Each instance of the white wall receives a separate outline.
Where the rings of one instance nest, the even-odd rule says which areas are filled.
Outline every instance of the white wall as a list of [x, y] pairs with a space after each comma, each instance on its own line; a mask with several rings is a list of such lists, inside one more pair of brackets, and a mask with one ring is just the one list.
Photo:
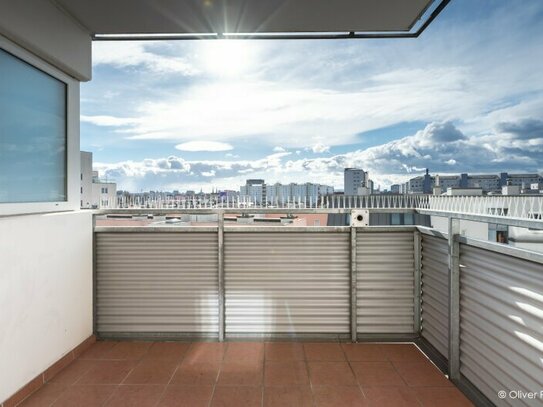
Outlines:
[[0, 218], [0, 402], [8, 398], [20, 388], [92, 334], [92, 216], [90, 212], [79, 211], [66, 213], [20, 216]]
[[81, 27], [77, 22], [62, 11], [51, 2], [42, 0], [26, 0], [22, 1], [0, 0], [0, 33], [71, 76], [81, 81], [91, 80], [91, 34]]

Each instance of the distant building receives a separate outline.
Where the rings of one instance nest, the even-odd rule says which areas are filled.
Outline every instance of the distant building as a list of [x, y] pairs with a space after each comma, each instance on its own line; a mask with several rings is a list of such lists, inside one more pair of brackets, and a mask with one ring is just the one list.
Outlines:
[[103, 181], [99, 179], [98, 172], [93, 170], [92, 195], [92, 208], [117, 208], [117, 190], [116, 183], [114, 182]]
[[80, 156], [80, 163], [81, 167], [80, 176], [80, 208], [92, 208], [92, 183], [93, 179], [92, 162], [92, 153], [90, 152], [81, 151]]
[[351, 168], [344, 168], [344, 195], [353, 195], [366, 194], [369, 189], [369, 194], [373, 193], [373, 182], [370, 181], [368, 172], [364, 171], [363, 169]]
[[100, 180], [98, 172], [92, 170], [92, 153], [81, 151], [80, 156], [81, 165], [80, 178], [80, 207], [85, 209], [112, 208], [117, 208], [117, 187], [115, 182], [106, 181]]
[[474, 187], [470, 188], [470, 187], [465, 188], [459, 187], [449, 187], [446, 192], [445, 194], [448, 196], [482, 196], [483, 192], [482, 188], [478, 187]]
[[240, 196], [251, 201], [251, 202], [260, 204], [264, 204], [267, 191], [265, 180], [261, 179], [247, 179], [245, 185], [240, 187]]
[[468, 175], [466, 172], [459, 175], [447, 175], [431, 176], [427, 168], [425, 175], [414, 177], [401, 186], [401, 193], [415, 194], [430, 193], [439, 194], [447, 192], [449, 188], [481, 188], [484, 194], [498, 194], [502, 193], [502, 187], [510, 185], [520, 187], [521, 193], [538, 193], [534, 189], [532, 185], [537, 184], [538, 188], [543, 185], [543, 178], [538, 174], [509, 174], [505, 172], [499, 174], [488, 174]]
[[390, 186], [390, 192], [393, 194], [400, 194], [401, 192], [400, 188], [402, 187], [398, 184], [394, 184]]
[[307, 204], [312, 204], [318, 201], [320, 197], [334, 194], [334, 188], [330, 186], [326, 185], [310, 183], [299, 184], [295, 183], [286, 184], [276, 183], [272, 185], [268, 185], [262, 180], [253, 180], [246, 180], [246, 185], [240, 187], [240, 195], [241, 199], [252, 203], [261, 204], [276, 204], [285, 203], [289, 201], [305, 202]]

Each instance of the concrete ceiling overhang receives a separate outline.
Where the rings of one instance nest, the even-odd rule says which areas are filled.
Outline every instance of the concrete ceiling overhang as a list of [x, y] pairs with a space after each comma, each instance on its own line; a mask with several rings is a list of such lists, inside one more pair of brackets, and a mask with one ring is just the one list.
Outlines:
[[70, 15], [92, 34], [94, 39], [125, 39], [129, 37], [154, 38], [222, 38], [227, 37], [250, 38], [332, 38], [350, 37], [354, 38], [389, 37], [417, 37], [446, 5], [450, 0], [50, 0]]

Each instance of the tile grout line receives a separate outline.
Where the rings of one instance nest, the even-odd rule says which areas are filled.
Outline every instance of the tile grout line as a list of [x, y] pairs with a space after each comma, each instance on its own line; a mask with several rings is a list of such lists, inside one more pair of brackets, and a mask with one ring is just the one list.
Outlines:
[[316, 407], [316, 400], [314, 392], [313, 385], [311, 378], [309, 366], [305, 350], [305, 344], [302, 343], [303, 359], [304, 357], [303, 362], [305, 366], [308, 379], [311, 396], [311, 402], [312, 406]]
[[369, 402], [364, 391], [363, 390], [361, 385], [356, 374], [346, 353], [342, 346], [340, 345], [344, 357], [354, 378], [358, 388], [362, 395], [364, 400]]
[[219, 364], [219, 368], [216, 376], [215, 379], [211, 396], [208, 406], [211, 407], [215, 393], [219, 378], [220, 375], [223, 362], [226, 355], [226, 352], [229, 346], [227, 342], [215, 342], [221, 344], [222, 343], [226, 348], [223, 353], [222, 357]]
[[179, 363], [174, 370], [173, 374], [171, 375], [170, 380], [166, 384], [156, 403], [154, 405], [155, 407], [159, 405], [159, 404], [163, 399], [168, 387], [172, 382], [175, 375], [181, 366], [186, 356], [190, 351], [194, 343], [190, 341], [190, 345], [188, 348], [183, 354], [183, 355], [180, 360]]

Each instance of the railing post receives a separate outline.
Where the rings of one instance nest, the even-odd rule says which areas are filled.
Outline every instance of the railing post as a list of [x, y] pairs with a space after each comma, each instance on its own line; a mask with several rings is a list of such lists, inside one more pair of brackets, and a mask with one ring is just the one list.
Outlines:
[[420, 334], [421, 332], [421, 306], [422, 262], [422, 249], [421, 234], [417, 229], [414, 233], [414, 265], [415, 267], [414, 284], [414, 332]]
[[98, 308], [97, 305], [97, 247], [96, 224], [96, 215], [91, 213], [92, 221], [92, 283], [92, 296], [93, 318], [93, 334], [98, 336], [97, 313]]
[[353, 343], [357, 341], [357, 256], [356, 252], [357, 240], [357, 232], [356, 227], [352, 226], [351, 229], [350, 257], [351, 261], [350, 274], [350, 279], [351, 283], [350, 288], [350, 298], [351, 302], [350, 307], [350, 318], [351, 340]]
[[459, 380], [460, 376], [460, 292], [459, 243], [458, 238], [460, 231], [459, 220], [449, 217], [448, 222], [448, 254], [449, 276], [449, 356], [448, 360], [449, 370], [449, 378], [454, 381]]
[[224, 266], [224, 213], [221, 209], [218, 213], [218, 325], [219, 323], [218, 332], [218, 339], [222, 342], [225, 338], [225, 289]]

